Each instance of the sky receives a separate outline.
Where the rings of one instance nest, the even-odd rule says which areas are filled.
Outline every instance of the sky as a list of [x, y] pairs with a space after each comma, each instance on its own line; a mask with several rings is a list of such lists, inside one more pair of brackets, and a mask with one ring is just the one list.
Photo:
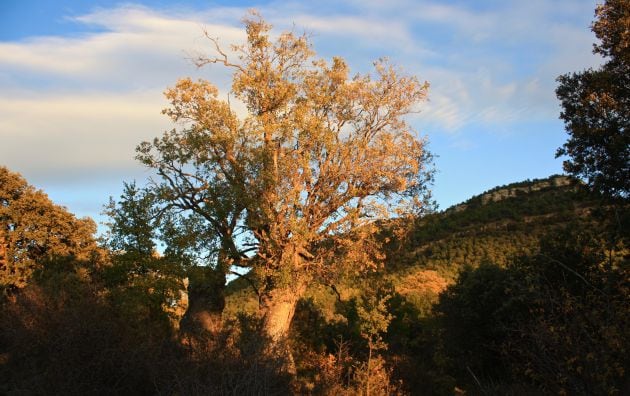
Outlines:
[[241, 20], [252, 7], [274, 26], [274, 35], [289, 30], [309, 33], [319, 58], [345, 57], [353, 72], [370, 72], [373, 61], [384, 56], [404, 71], [430, 83], [429, 98], [408, 121], [421, 138], [427, 136], [437, 170], [432, 194], [442, 210], [498, 185], [562, 173], [562, 159], [555, 159], [555, 150], [567, 140], [555, 92], [557, 76], [599, 65], [602, 60], [591, 53], [595, 38], [590, 29], [596, 0], [518, 0], [440, 1], [436, 0], [262, 1], [158, 1], [0, 0], [0, 164], [22, 174], [28, 182], [48, 193], [51, 199], [79, 216], [89, 216], [104, 222], [101, 211], [108, 198], [120, 195], [124, 181], [144, 182], [150, 174], [134, 159], [136, 146], [174, 127], [160, 111], [168, 105], [162, 92], [182, 77], [203, 78], [216, 84], [225, 95], [229, 89], [229, 75], [217, 65], [197, 69], [189, 59], [198, 54], [214, 54], [203, 30], [226, 46], [245, 41]]

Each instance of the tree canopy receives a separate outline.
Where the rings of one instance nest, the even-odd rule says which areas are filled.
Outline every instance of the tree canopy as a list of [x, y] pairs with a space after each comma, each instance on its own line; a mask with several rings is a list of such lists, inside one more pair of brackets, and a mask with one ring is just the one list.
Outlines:
[[5, 289], [19, 288], [26, 285], [34, 270], [41, 266], [44, 261], [51, 258], [71, 256], [80, 260], [90, 259], [97, 249], [93, 235], [96, 231], [96, 224], [90, 218], [78, 219], [63, 207], [54, 204], [45, 193], [32, 187], [18, 174], [10, 171], [5, 167], [0, 167], [0, 288]]
[[609, 0], [596, 8], [596, 19], [592, 26], [593, 31], [601, 42], [594, 45], [594, 53], [601, 55], [607, 60], [600, 68], [562, 75], [558, 78], [559, 84], [556, 93], [561, 102], [563, 110], [561, 114], [570, 138], [557, 152], [557, 156], [568, 155], [569, 159], [564, 162], [564, 168], [567, 172], [585, 179], [593, 189], [611, 196], [620, 196], [627, 197], [630, 192], [630, 23], [630, 0]]
[[173, 207], [197, 213], [218, 236], [220, 249], [218, 266], [226, 271], [233, 265], [250, 268], [257, 280], [268, 333], [274, 337], [286, 334], [296, 303], [307, 283], [318, 277], [325, 279], [340, 271], [342, 262], [353, 263], [352, 270], [374, 269], [381, 257], [375, 236], [377, 220], [409, 214], [423, 205], [431, 175], [430, 157], [425, 144], [404, 120], [404, 116], [417, 110], [417, 105], [426, 98], [428, 84], [402, 74], [385, 60], [375, 62], [373, 75], [352, 75], [343, 58], [336, 57], [329, 63], [316, 57], [307, 36], [284, 33], [272, 40], [270, 26], [255, 14], [244, 21], [248, 40], [228, 55], [214, 38], [209, 37], [217, 56], [199, 57], [197, 65], [220, 64], [234, 71], [230, 95], [245, 104], [247, 112], [242, 116], [232, 109], [229, 101], [219, 99], [218, 89], [207, 81], [184, 78], [165, 93], [172, 105], [163, 112], [182, 125], [151, 142], [144, 142], [137, 148], [139, 161], [157, 171], [162, 179], [155, 184], [159, 195]]

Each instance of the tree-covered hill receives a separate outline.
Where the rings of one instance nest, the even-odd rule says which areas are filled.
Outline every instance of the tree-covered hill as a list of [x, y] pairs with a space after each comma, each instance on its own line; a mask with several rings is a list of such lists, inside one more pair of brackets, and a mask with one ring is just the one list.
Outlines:
[[494, 188], [446, 210], [417, 219], [402, 243], [391, 245], [388, 257], [388, 267], [393, 271], [417, 267], [437, 270], [446, 277], [455, 276], [464, 265], [476, 266], [485, 261], [503, 265], [513, 256], [531, 253], [537, 246], [541, 236], [578, 219], [583, 219], [597, 206], [598, 198], [590, 193], [578, 182], [567, 177], [555, 175], [545, 179], [528, 180]]
[[442, 291], [457, 279], [464, 268], [476, 268], [485, 262], [503, 267], [519, 257], [535, 254], [539, 251], [541, 238], [555, 234], [575, 223], [585, 224], [593, 221], [592, 214], [600, 209], [600, 198], [589, 192], [581, 182], [564, 176], [555, 175], [545, 179], [528, 180], [494, 188], [443, 211], [427, 215], [410, 224], [405, 238], [390, 243], [385, 264], [389, 278], [396, 287], [397, 292], [404, 296], [422, 312], [427, 313]]
[[[592, 212], [598, 210], [599, 198], [591, 193], [578, 181], [564, 176], [554, 175], [544, 179], [528, 180], [494, 188], [443, 211], [432, 213], [403, 226], [405, 230], [404, 237], [389, 235], [390, 226], [384, 226], [384, 232], [391, 240], [387, 247], [385, 266], [387, 277], [395, 286], [397, 292], [405, 296], [419, 308], [426, 309], [437, 299], [438, 294], [454, 281], [465, 267], [477, 267], [482, 263], [492, 263], [503, 267], [516, 257], [534, 254], [539, 249], [540, 239], [575, 222], [588, 222]], [[257, 299], [248, 282], [241, 277], [228, 284], [228, 312], [254, 312], [257, 306]], [[342, 281], [337, 285], [313, 288], [308, 295], [322, 301], [322, 307], [332, 315], [332, 308], [324, 306], [334, 304], [336, 296], [333, 287], [345, 298], [360, 293], [353, 280]]]

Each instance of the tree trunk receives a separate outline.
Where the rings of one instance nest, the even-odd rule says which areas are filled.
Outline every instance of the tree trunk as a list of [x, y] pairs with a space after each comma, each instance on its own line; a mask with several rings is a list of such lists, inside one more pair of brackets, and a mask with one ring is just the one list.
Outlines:
[[263, 328], [267, 336], [269, 336], [273, 342], [279, 342], [283, 341], [287, 338], [298, 300], [301, 298], [305, 290], [305, 285], [297, 285], [296, 287], [288, 288], [276, 289], [262, 296], [261, 301], [261, 309], [263, 313]]
[[218, 332], [222, 325], [222, 314], [225, 307], [225, 294], [226, 276], [222, 270], [205, 267], [191, 273], [188, 298], [189, 302], [188, 309], [182, 320], [181, 325], [182, 330], [186, 332], [200, 332], [206, 331], [212, 333]]
[[0, 235], [0, 273], [3, 271], [8, 271], [9, 262], [8, 264], [7, 244], [4, 235]]
[[296, 310], [297, 303], [302, 296], [307, 286], [301, 283], [292, 288], [286, 288], [276, 289], [264, 294], [261, 298], [261, 304], [260, 308], [263, 313], [263, 330], [270, 339], [271, 343], [268, 352], [278, 355], [283, 358], [284, 371], [289, 374], [295, 376], [297, 372], [293, 356], [287, 341], [291, 324]]
[[8, 238], [4, 235], [0, 235], [0, 299], [1, 301], [3, 292], [6, 296], [9, 291], [16, 288], [17, 283], [15, 279], [15, 274], [12, 274], [11, 271], [12, 264], [9, 260], [9, 253]]

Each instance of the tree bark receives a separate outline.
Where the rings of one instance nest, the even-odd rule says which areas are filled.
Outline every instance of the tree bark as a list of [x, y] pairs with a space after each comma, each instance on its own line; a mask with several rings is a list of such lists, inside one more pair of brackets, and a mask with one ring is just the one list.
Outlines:
[[267, 352], [283, 359], [283, 368], [286, 373], [292, 376], [296, 376], [297, 370], [291, 349], [287, 342], [290, 328], [296, 309], [297, 303], [302, 296], [306, 288], [305, 284], [300, 283], [291, 288], [285, 288], [275, 289], [261, 296], [261, 303], [260, 308], [263, 314], [263, 330], [270, 340], [270, 344]]
[[302, 296], [306, 288], [305, 285], [300, 283], [290, 288], [275, 289], [265, 294], [261, 297], [261, 308], [263, 315], [263, 328], [267, 336], [275, 343], [279, 343], [285, 341], [288, 336], [290, 326], [294, 316], [297, 303]]
[[0, 235], [0, 271], [7, 271], [9, 263], [8, 262], [7, 245], [5, 237], [2, 235]]

